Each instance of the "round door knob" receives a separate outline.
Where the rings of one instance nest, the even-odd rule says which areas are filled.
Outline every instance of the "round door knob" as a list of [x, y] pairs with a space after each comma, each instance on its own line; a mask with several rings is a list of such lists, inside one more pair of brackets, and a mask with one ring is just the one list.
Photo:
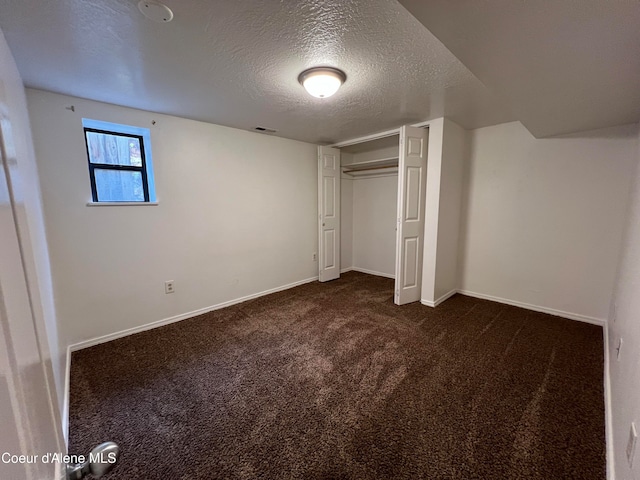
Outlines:
[[110, 471], [115, 465], [120, 453], [120, 449], [118, 445], [113, 442], [106, 442], [99, 445], [91, 451], [90, 471], [94, 478], [99, 479]]

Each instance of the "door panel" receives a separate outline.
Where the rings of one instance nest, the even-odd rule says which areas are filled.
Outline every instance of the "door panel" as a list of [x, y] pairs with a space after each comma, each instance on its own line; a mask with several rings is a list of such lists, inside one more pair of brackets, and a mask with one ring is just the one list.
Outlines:
[[323, 211], [325, 219], [333, 219], [335, 216], [335, 191], [336, 193], [335, 183], [336, 179], [332, 177], [323, 177], [323, 190], [324, 206]]
[[38, 461], [18, 464], [0, 462], [0, 478], [53, 479], [61, 465], [54, 463], [46, 464], [39, 460], [47, 452], [61, 452], [63, 448], [60, 432], [57, 428], [54, 407], [42, 357], [40, 353], [24, 268], [13, 208], [13, 202], [8, 187], [6, 171], [0, 168], [0, 416], [3, 430], [0, 436], [0, 453], [6, 452], [15, 455], [30, 455]]
[[405, 126], [401, 128], [400, 139], [400, 146], [398, 186], [398, 222], [396, 248], [396, 273], [394, 302], [399, 305], [419, 301], [421, 293], [422, 261], [424, 238], [424, 207], [426, 188], [426, 174], [427, 130], [420, 128]]
[[335, 170], [339, 165], [339, 150], [336, 156], [335, 152], [331, 153], [327, 152], [329, 150], [337, 150], [335, 149], [329, 149], [329, 147], [322, 147], [326, 152], [322, 155], [323, 161], [323, 168], [331, 170]]
[[415, 167], [407, 167], [406, 189], [404, 219], [406, 221], [419, 221], [420, 219], [421, 208], [420, 201], [421, 197], [419, 192], [422, 182], [421, 178], [423, 174], [423, 169]]
[[324, 244], [326, 245], [325, 254], [323, 257], [324, 260], [323, 265], [323, 270], [331, 269], [335, 267], [335, 254], [336, 236], [334, 230], [324, 230]]
[[22, 167], [25, 153], [24, 145], [31, 141], [24, 129], [25, 122], [14, 123], [14, 118], [20, 118], [20, 112], [8, 95], [0, 78], [0, 420], [0, 454], [26, 455], [30, 460], [22, 463], [0, 462], [0, 479], [53, 479], [60, 474], [62, 465], [55, 462], [46, 463], [41, 460], [44, 453], [59, 453], [66, 450], [57, 419], [51, 368], [43, 354], [39, 334], [46, 332], [44, 328], [36, 328], [38, 322], [35, 312], [37, 298], [30, 288], [26, 266], [33, 254], [27, 223], [24, 180]]
[[419, 260], [419, 254], [418, 249], [420, 243], [418, 237], [408, 237], [404, 239], [404, 248], [403, 253], [404, 257], [403, 264], [404, 269], [403, 284], [405, 288], [417, 286], [419, 282], [418, 276], [419, 266], [418, 262]]
[[319, 180], [318, 184], [319, 226], [319, 280], [323, 282], [339, 278], [340, 272], [340, 151], [334, 148], [319, 146], [318, 151]]

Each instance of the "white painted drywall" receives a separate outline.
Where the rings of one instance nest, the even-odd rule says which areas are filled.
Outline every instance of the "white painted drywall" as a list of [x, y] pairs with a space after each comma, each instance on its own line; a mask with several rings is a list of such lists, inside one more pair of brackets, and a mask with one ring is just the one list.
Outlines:
[[[340, 253], [341, 257], [341, 270], [349, 269], [353, 267], [353, 254], [352, 256], [353, 245], [353, 179], [347, 175], [343, 174], [341, 178], [341, 201], [340, 205], [341, 211], [341, 229], [340, 233], [341, 237]], [[342, 152], [341, 156], [348, 155]]]
[[438, 235], [440, 208], [441, 182], [443, 157], [444, 136], [445, 118], [439, 118], [429, 122], [427, 164], [427, 171], [425, 205], [425, 221], [423, 255], [423, 270], [422, 275], [421, 298], [422, 303], [433, 306], [436, 299], [436, 272], [438, 247]]
[[448, 119], [444, 119], [442, 146], [442, 161], [440, 175], [440, 193], [438, 217], [436, 265], [434, 292], [434, 302], [458, 289], [459, 230], [460, 232], [462, 198], [464, 182], [464, 167], [468, 153], [468, 132], [458, 125]]
[[[613, 442], [613, 463], [610, 467], [615, 467], [615, 474], [617, 479], [640, 478], [640, 452], [635, 452], [633, 472], [629, 466], [626, 455], [626, 449], [631, 421], [636, 422], [636, 427], [640, 429], [640, 336], [640, 149], [640, 131], [637, 149], [635, 153], [635, 170], [632, 175], [633, 185], [626, 220], [626, 230], [622, 245], [615, 291], [611, 305], [608, 327], [609, 331], [608, 338], [611, 396], [610, 412], [613, 420], [613, 427], [609, 441]], [[618, 361], [616, 348], [621, 337], [623, 342]], [[636, 449], [640, 448], [638, 443]]]
[[465, 227], [460, 242], [460, 286], [463, 290], [598, 320], [606, 320], [614, 282], [619, 247], [625, 222], [625, 207], [635, 164], [635, 126], [631, 125], [548, 139], [535, 139], [518, 121], [471, 131], [466, 193], [462, 223]]
[[458, 288], [459, 238], [464, 180], [464, 167], [468, 154], [468, 132], [449, 119], [440, 118], [429, 122], [425, 216], [422, 286], [421, 300], [424, 304], [433, 306]]
[[353, 267], [359, 269], [391, 276], [395, 276], [396, 223], [397, 209], [398, 175], [387, 175], [373, 178], [359, 177], [353, 180]]
[[[116, 106], [31, 89], [27, 91], [43, 195], [59, 323], [67, 341], [71, 344], [179, 315], [317, 276], [318, 265], [311, 257], [317, 250], [317, 150], [315, 145], [195, 121]], [[81, 121], [82, 117], [150, 128], [158, 206], [86, 207], [91, 197], [86, 155]], [[175, 281], [175, 293], [167, 295], [163, 292], [166, 279]], [[73, 104], [75, 112], [65, 109]]]

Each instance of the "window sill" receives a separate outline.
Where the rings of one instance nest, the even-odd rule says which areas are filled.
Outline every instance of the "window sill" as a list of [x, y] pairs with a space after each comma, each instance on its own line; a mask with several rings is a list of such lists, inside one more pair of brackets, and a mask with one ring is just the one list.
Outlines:
[[89, 202], [85, 205], [92, 207], [115, 206], [158, 206], [160, 202]]

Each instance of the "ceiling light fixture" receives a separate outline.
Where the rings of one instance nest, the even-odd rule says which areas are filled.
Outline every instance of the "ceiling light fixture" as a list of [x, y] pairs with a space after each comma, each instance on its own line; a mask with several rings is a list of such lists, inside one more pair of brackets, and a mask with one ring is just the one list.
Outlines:
[[335, 94], [340, 87], [346, 80], [346, 74], [342, 71], [338, 69], [330, 67], [314, 67], [304, 71], [299, 75], [298, 80], [304, 87], [310, 95], [319, 98], [326, 98]]

